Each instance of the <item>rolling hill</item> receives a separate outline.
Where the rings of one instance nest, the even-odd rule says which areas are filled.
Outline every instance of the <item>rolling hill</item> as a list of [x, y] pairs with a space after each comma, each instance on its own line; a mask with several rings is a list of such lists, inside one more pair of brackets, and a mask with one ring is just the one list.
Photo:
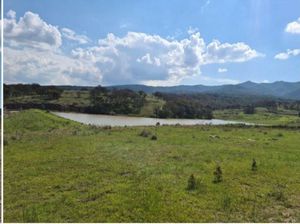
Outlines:
[[183, 85], [167, 87], [163, 87], [159, 86], [157, 87], [142, 85], [126, 85], [110, 86], [107, 88], [124, 89], [130, 89], [136, 91], [143, 91], [147, 93], [161, 92], [168, 93], [209, 93], [213, 94], [236, 95], [269, 96], [279, 98], [298, 100], [300, 100], [300, 82], [289, 82], [279, 81], [272, 83], [256, 83], [249, 81], [234, 85], [209, 86], [201, 85]]

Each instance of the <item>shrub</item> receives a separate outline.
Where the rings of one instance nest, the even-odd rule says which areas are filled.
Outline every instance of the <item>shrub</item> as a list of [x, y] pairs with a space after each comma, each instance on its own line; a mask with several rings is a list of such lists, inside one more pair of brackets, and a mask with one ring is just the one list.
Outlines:
[[160, 122], [158, 122], [157, 121], [156, 126], [160, 126]]
[[218, 165], [216, 168], [216, 169], [213, 174], [214, 174], [214, 180], [213, 181], [214, 183], [218, 183], [222, 181], [222, 171], [220, 166]]
[[252, 171], [256, 171], [257, 169], [257, 164], [255, 159], [253, 159], [252, 164], [252, 168], [251, 166]]
[[109, 130], [113, 128], [109, 125], [105, 125], [107, 126], [103, 126], [104, 131], [105, 130]]
[[155, 135], [154, 134], [151, 138], [151, 140], [157, 140], [157, 136]]
[[253, 105], [249, 105], [244, 108], [244, 113], [247, 114], [254, 114], [255, 112], [255, 107]]
[[138, 135], [143, 137], [147, 137], [152, 133], [146, 130], [142, 130], [142, 132]]
[[196, 180], [193, 174], [192, 173], [188, 180], [187, 190], [195, 190], [196, 188]]
[[282, 133], [278, 133], [277, 136], [278, 137], [283, 137], [283, 134]]
[[232, 203], [233, 202], [231, 197], [229, 195], [225, 194], [221, 199], [221, 206], [224, 211], [231, 211], [231, 207]]

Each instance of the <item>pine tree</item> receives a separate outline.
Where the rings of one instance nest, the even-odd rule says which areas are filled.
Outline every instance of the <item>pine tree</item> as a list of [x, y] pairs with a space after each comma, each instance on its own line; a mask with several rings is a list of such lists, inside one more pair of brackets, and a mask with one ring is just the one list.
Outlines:
[[216, 169], [213, 174], [214, 174], [214, 181], [212, 182], [217, 183], [218, 183], [222, 181], [222, 171], [220, 166], [218, 165], [216, 168]]
[[192, 173], [188, 180], [188, 183], [187, 190], [194, 190], [196, 187], [196, 180], [193, 174]]

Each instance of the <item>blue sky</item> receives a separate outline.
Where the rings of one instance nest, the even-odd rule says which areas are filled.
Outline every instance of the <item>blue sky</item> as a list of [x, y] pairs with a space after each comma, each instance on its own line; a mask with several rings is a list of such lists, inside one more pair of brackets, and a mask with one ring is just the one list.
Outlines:
[[28, 83], [37, 82], [43, 84], [68, 84], [107, 85], [136, 83], [152, 85], [202, 84], [213, 85], [242, 82], [249, 80], [257, 82], [290, 81], [300, 81], [300, 18], [300, 0], [229, 0], [225, 1], [215, 0], [155, 0], [151, 1], [141, 0], [91, 0], [87, 1], [81, 0], [4, 0], [4, 81], [9, 83], [24, 82]]

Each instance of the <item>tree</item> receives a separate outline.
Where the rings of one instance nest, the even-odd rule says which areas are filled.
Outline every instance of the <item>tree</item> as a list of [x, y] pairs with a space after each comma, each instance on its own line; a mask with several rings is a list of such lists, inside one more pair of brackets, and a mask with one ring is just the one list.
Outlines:
[[249, 105], [244, 108], [244, 113], [247, 114], [254, 114], [255, 112], [255, 107], [253, 105]]

